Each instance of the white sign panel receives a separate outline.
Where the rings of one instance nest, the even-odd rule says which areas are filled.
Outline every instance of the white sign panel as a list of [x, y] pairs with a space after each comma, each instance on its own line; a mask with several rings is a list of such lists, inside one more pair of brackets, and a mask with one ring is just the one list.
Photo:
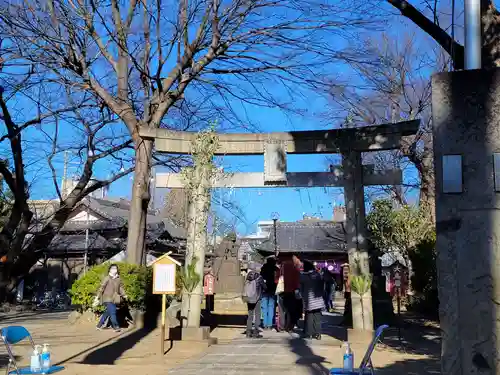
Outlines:
[[176, 264], [154, 264], [154, 280], [153, 289], [154, 293], [175, 293], [176, 289], [175, 276], [176, 268], [175, 270]]
[[286, 182], [287, 180], [286, 172], [287, 172], [286, 148], [286, 144], [282, 142], [278, 142], [268, 141], [265, 146], [264, 159], [264, 175], [265, 183], [274, 182]]

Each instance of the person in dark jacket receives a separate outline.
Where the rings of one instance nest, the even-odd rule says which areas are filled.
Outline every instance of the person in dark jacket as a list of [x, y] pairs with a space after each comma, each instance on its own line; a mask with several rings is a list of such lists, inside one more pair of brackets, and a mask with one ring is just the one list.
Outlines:
[[321, 339], [321, 322], [322, 310], [325, 308], [323, 296], [324, 292], [324, 285], [322, 277], [319, 272], [316, 271], [314, 265], [308, 261], [304, 261], [304, 268], [300, 278], [300, 292], [302, 296], [305, 313], [305, 337], [310, 338]]
[[330, 265], [330, 266], [323, 268], [322, 273], [324, 284], [324, 298], [325, 308], [328, 312], [333, 310], [333, 298], [335, 291], [335, 281], [334, 277], [332, 273], [334, 267]]
[[294, 254], [292, 254], [291, 258], [283, 261], [281, 268], [281, 274], [284, 279], [284, 284], [283, 301], [285, 312], [285, 330], [290, 333], [296, 325], [301, 315], [301, 308], [302, 302], [300, 298], [299, 288], [300, 286], [300, 269], [302, 265], [299, 258]]
[[[266, 288], [265, 282], [262, 276], [257, 272], [253, 266], [249, 270], [246, 276], [243, 297], [244, 300], [247, 304], [248, 314], [247, 321], [246, 336], [256, 338], [260, 337], [259, 334], [259, 329], [261, 313], [261, 302], [262, 296]], [[254, 324], [255, 329], [251, 328]]]
[[269, 257], [266, 262], [262, 268], [260, 273], [264, 280], [266, 285], [266, 289], [263, 293], [261, 301], [263, 320], [263, 328], [267, 330], [271, 329], [273, 325], [273, 320], [275, 313], [275, 295], [277, 283], [276, 284], [275, 277], [276, 262], [273, 257]]

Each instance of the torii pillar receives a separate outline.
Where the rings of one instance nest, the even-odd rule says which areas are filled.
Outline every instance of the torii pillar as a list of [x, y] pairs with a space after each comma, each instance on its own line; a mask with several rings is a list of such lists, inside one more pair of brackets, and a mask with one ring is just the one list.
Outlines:
[[[342, 156], [344, 175], [345, 179], [344, 192], [346, 212], [346, 225], [345, 225], [349, 267], [351, 271], [357, 271], [367, 275], [370, 273], [369, 264], [369, 257], [367, 245], [367, 232], [365, 216], [364, 186], [363, 181], [363, 167], [362, 163], [361, 152], [351, 150], [342, 152]], [[359, 296], [351, 292], [351, 298], [353, 329], [373, 330], [373, 307], [371, 290], [363, 296], [363, 302]]]

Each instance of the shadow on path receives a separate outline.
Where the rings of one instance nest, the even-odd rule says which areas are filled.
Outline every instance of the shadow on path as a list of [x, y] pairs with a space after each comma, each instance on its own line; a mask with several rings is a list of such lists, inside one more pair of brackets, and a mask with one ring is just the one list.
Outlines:
[[117, 340], [105, 346], [98, 348], [90, 353], [83, 359], [82, 363], [94, 365], [113, 365], [117, 359], [121, 357], [123, 353], [132, 348], [140, 341], [143, 339], [156, 329], [158, 325], [158, 316], [159, 312], [156, 309], [152, 312], [146, 312], [144, 319], [145, 328], [134, 330], [129, 334], [122, 336]]
[[55, 311], [43, 310], [41, 311], [25, 311], [21, 312], [1, 313], [0, 316], [0, 321], [2, 322], [2, 326], [9, 325], [14, 325], [17, 323], [36, 322], [40, 321], [55, 320], [53, 321], [67, 319], [69, 314], [72, 311]]
[[342, 342], [347, 341], [347, 327], [342, 325], [343, 316], [339, 314], [327, 313], [323, 313], [322, 317], [321, 326], [322, 335], [326, 335], [338, 340]]
[[441, 334], [440, 329], [436, 326], [430, 326], [425, 324], [425, 320], [414, 320], [410, 321], [406, 321], [401, 330], [401, 342], [400, 342], [397, 328], [392, 327], [384, 333], [383, 344], [396, 350], [415, 355], [420, 355], [439, 356], [441, 352]]
[[329, 369], [322, 364], [326, 362], [326, 358], [315, 354], [312, 349], [304, 339], [298, 338], [294, 338], [289, 340], [289, 345], [291, 352], [295, 354], [298, 358], [296, 361], [296, 365], [306, 367], [311, 375], [325, 375], [329, 374]]
[[386, 367], [377, 368], [377, 374], [384, 375], [399, 375], [403, 374], [412, 375], [420, 375], [424, 374], [433, 375], [437, 375], [441, 373], [440, 368], [440, 363], [439, 358], [426, 358], [424, 359], [409, 359], [401, 361], [398, 361], [390, 365], [384, 366]]
[[[6, 368], [9, 362], [9, 355], [7, 354], [2, 354], [4, 353], [0, 354], [0, 368]], [[21, 358], [21, 356], [17, 356], [15, 355], [14, 357], [17, 363]]]

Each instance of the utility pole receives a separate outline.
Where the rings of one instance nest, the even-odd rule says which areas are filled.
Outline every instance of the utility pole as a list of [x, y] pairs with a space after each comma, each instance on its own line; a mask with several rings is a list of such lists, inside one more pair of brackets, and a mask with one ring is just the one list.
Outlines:
[[465, 69], [469, 70], [474, 69], [481, 69], [482, 66], [481, 61], [482, 40], [481, 35], [481, 0], [465, 0], [464, 4], [465, 42]]
[[155, 172], [155, 169], [154, 166], [151, 170], [151, 174], [149, 187], [150, 191], [150, 209], [155, 210], [155, 180], [156, 176]]
[[[85, 240], [85, 244], [84, 263], [84, 275], [85, 275], [87, 270], [88, 264], [88, 258], [89, 238], [89, 204], [87, 204], [86, 211], [86, 223]], [[89, 202], [89, 198], [87, 198], [87, 202]]]
[[62, 188], [62, 197], [63, 199], [66, 198], [67, 188], [67, 180], [69, 157], [69, 152], [65, 150], [64, 155], [63, 175]]

